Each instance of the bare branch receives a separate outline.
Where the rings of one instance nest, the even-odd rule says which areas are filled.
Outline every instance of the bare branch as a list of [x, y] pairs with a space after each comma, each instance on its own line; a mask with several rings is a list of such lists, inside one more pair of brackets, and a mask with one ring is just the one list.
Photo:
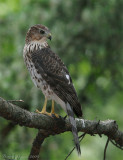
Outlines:
[[[77, 147], [74, 146], [73, 148], [66, 157], [65, 160], [69, 159], [68, 158], [72, 153], [75, 149]], [[86, 133], [84, 133], [80, 136], [78, 137], [82, 139], [79, 140], [80, 143], [84, 137], [85, 137]]]
[[114, 141], [110, 139], [110, 141], [113, 145], [122, 150], [123, 150], [123, 146], [119, 146], [117, 143], [113, 142]]
[[106, 151], [109, 143], [109, 139], [108, 137], [105, 147], [104, 152], [104, 156], [103, 160], [106, 160]]
[[24, 102], [24, 101], [20, 99], [21, 100], [6, 100], [11, 103], [16, 102]]
[[[8, 102], [5, 100], [1, 98], [0, 99], [0, 116], [8, 120], [14, 121], [15, 122], [21, 126], [24, 126], [32, 128], [42, 129], [47, 131], [47, 134], [52, 135], [59, 134], [67, 131], [71, 131], [71, 124], [70, 124], [68, 119], [65, 119], [61, 117], [60, 118], [52, 117], [46, 115], [35, 113], [30, 112], [19, 107], [13, 104]], [[78, 131], [87, 133], [92, 135], [97, 134], [101, 135], [102, 134], [106, 135], [106, 136], [115, 141], [115, 143], [120, 144], [118, 145], [123, 146], [123, 132], [122, 132], [118, 130], [118, 126], [114, 120], [108, 120], [97, 122], [96, 121], [84, 120], [85, 126], [83, 126], [83, 119], [80, 119], [76, 118], [76, 122]]]
[[40, 129], [38, 132], [38, 133], [35, 139], [34, 140], [30, 154], [28, 160], [38, 160], [39, 158], [40, 149], [43, 142], [45, 138], [46, 138], [50, 135], [45, 131]]

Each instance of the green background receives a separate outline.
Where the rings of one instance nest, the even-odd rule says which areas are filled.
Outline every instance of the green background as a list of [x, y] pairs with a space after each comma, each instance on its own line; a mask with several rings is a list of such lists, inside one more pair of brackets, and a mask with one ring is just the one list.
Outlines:
[[[36, 108], [41, 109], [43, 104], [44, 98], [40, 90], [37, 89], [32, 82], [23, 60], [23, 49], [25, 42], [25, 36], [29, 27], [35, 24], [43, 24], [49, 27], [52, 34], [52, 40], [49, 44], [54, 52], [56, 52], [62, 59], [67, 66], [73, 80], [74, 85], [76, 89], [83, 108], [84, 118], [92, 120], [102, 120], [113, 119], [117, 121], [120, 130], [123, 130], [123, 0], [0, 0], [0, 96], [8, 100], [16, 100], [21, 99], [25, 101], [24, 105], [18, 104], [22, 107], [34, 112]], [[2, 159], [13, 156], [13, 159], [22, 159], [26, 160], [29, 154], [33, 140], [36, 136], [37, 130], [24, 127], [17, 126], [0, 117], [0, 155]], [[43, 144], [40, 154], [40, 160], [64, 160], [68, 153], [73, 147], [72, 136], [70, 132], [47, 138]], [[101, 139], [98, 135], [94, 137], [87, 135], [81, 143], [82, 156], [79, 158], [75, 150], [69, 158], [71, 160], [102, 160], [104, 148], [107, 138], [103, 135]], [[123, 159], [123, 152], [110, 143], [107, 152], [107, 160], [119, 160]], [[67, 115], [60, 107], [56, 107], [56, 112], [63, 116]], [[50, 112], [51, 104], [49, 101], [48, 105], [48, 109]]]

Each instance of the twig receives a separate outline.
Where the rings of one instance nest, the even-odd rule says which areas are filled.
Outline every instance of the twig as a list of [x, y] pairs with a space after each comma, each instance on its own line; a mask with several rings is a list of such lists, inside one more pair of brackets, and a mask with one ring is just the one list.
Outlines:
[[65, 160], [69, 159], [68, 158], [74, 150], [75, 148], [74, 146], [73, 148], [66, 157]]
[[[83, 133], [83, 134], [79, 136], [80, 141], [78, 142], [82, 142], [81, 141], [84, 137], [86, 134], [87, 133]], [[81, 139], [80, 140], [80, 138], [81, 138]]]
[[20, 99], [21, 100], [8, 100], [6, 101], [12, 103], [15, 102], [24, 102], [24, 101]]
[[110, 139], [110, 142], [118, 148], [122, 150], [123, 150], [123, 147], [119, 146], [117, 143], [113, 142], [114, 141]]
[[[69, 159], [68, 158], [72, 153], [76, 147], [74, 146], [73, 148], [66, 157], [65, 160]], [[86, 133], [84, 133], [80, 136], [78, 137], [81, 138], [79, 142], [80, 143], [84, 137], [85, 137]]]
[[108, 137], [105, 147], [104, 152], [104, 156], [103, 160], [106, 160], [106, 153], [107, 147], [109, 143], [109, 139]]

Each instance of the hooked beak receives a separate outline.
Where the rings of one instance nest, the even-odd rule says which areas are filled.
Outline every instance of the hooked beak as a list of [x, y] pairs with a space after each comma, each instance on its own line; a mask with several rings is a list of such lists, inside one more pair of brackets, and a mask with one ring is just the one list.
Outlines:
[[47, 36], [47, 38], [51, 40], [52, 38], [52, 37], [50, 32]]

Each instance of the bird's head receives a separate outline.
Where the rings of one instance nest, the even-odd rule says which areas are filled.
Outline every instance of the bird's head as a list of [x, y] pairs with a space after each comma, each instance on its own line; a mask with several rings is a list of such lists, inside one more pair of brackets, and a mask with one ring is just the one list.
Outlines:
[[51, 38], [51, 34], [48, 28], [47, 27], [40, 24], [36, 24], [38, 25], [35, 25], [31, 27], [30, 28], [27, 33], [26, 38], [26, 43], [32, 42], [33, 41], [37, 41], [44, 42], [48, 39], [47, 38], [51, 40], [52, 36]]

